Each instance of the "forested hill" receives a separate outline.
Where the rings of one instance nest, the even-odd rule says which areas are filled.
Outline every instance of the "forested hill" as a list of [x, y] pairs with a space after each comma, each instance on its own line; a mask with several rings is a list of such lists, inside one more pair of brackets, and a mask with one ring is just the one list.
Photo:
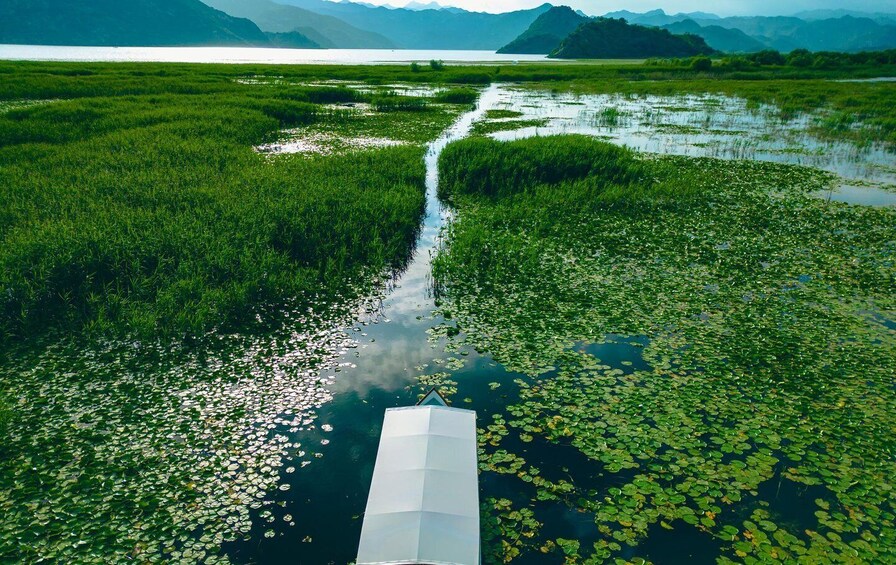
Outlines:
[[558, 48], [548, 56], [555, 58], [573, 59], [580, 58], [621, 59], [638, 59], [654, 57], [687, 57], [713, 54], [714, 50], [701, 38], [692, 34], [675, 35], [664, 29], [628, 24], [624, 19], [599, 18], [582, 25], [565, 39]]
[[270, 41], [252, 21], [234, 17], [212, 8], [197, 0], [5, 0], [0, 3], [0, 43], [15, 44], [126, 46], [203, 45], [267, 45]]
[[540, 15], [524, 33], [497, 51], [501, 53], [516, 54], [548, 54], [557, 48], [563, 40], [583, 23], [590, 21], [590, 18], [583, 16], [566, 6], [557, 6]]

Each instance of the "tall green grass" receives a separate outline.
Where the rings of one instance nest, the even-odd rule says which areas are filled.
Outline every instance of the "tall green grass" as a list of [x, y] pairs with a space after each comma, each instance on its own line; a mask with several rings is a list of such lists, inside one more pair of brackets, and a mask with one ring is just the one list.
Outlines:
[[475, 90], [461, 85], [480, 85], [495, 82], [515, 82], [544, 83], [557, 90], [639, 94], [718, 93], [742, 96], [756, 103], [776, 104], [785, 118], [804, 112], [822, 110], [855, 117], [868, 126], [843, 132], [820, 123], [816, 132], [827, 137], [849, 137], [858, 141], [883, 141], [896, 144], [896, 117], [892, 101], [896, 87], [893, 83], [838, 83], [833, 80], [896, 76], [896, 65], [890, 52], [848, 55], [822, 54], [826, 60], [837, 60], [834, 64], [804, 66], [767, 64], [762, 57], [751, 59], [734, 58], [742, 64], [725, 61], [713, 65], [711, 73], [690, 68], [690, 60], [598, 61], [590, 64], [546, 63], [514, 65], [448, 66], [438, 71], [418, 66], [416, 72], [407, 66], [164, 64], [152, 63], [0, 62], [0, 101], [162, 94], [216, 95], [221, 94], [254, 95], [259, 89], [244, 81], [268, 81], [269, 86], [276, 86], [281, 97], [314, 103], [368, 101], [371, 97], [343, 87], [311, 88], [302, 83], [335, 80], [356, 81], [375, 86], [400, 82], [454, 85], [436, 97], [436, 102], [471, 103], [475, 98]]
[[382, 95], [374, 97], [370, 102], [375, 111], [380, 112], [393, 112], [397, 111], [414, 112], [426, 111], [429, 107], [427, 99], [422, 97], [400, 96], [394, 95]]
[[440, 102], [459, 104], [474, 104], [478, 98], [478, 92], [470, 88], [452, 88], [440, 92], [436, 94], [435, 99]]
[[[253, 322], [259, 308], [316, 294], [342, 292], [359, 274], [401, 264], [412, 246], [424, 205], [422, 147], [403, 147], [334, 157], [269, 159], [254, 152], [251, 146], [274, 139], [279, 129], [342, 118], [314, 102], [358, 99], [349, 89], [225, 85], [220, 93], [209, 87], [201, 93], [124, 94], [112, 92], [14, 109], [0, 116], [0, 334], [22, 336], [56, 328], [73, 330], [195, 333]], [[202, 86], [210, 78], [199, 73], [192, 81]], [[139, 83], [153, 83], [153, 78], [133, 77]]]
[[643, 177], [645, 173], [644, 167], [630, 150], [584, 136], [537, 137], [506, 143], [487, 138], [471, 138], [453, 143], [444, 150], [439, 159], [440, 180], [439, 191], [442, 198], [451, 202], [459, 195], [474, 195], [499, 198], [534, 189], [540, 186], [587, 179], [597, 182], [604, 188], [616, 185], [631, 185]]

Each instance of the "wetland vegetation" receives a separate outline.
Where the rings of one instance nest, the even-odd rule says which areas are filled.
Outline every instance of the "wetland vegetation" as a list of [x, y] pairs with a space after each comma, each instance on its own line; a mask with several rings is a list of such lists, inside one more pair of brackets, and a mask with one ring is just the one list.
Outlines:
[[[129, 76], [125, 85], [103, 74], [93, 77], [89, 92], [45, 77], [48, 90], [38, 96], [54, 100], [11, 109], [0, 114], [0, 160], [3, 164], [0, 281], [3, 290], [0, 327], [6, 335], [32, 333], [47, 327], [102, 329], [125, 327], [148, 336], [160, 331], [200, 332], [221, 325], [243, 324], [256, 318], [256, 306], [334, 290], [327, 285], [357, 275], [359, 268], [378, 270], [401, 262], [412, 245], [424, 204], [422, 153], [419, 148], [394, 148], [378, 154], [352, 154], [323, 159], [264, 159], [251, 147], [276, 140], [281, 129], [322, 125], [337, 137], [351, 137], [364, 128], [417, 144], [430, 140], [450, 123], [457, 111], [454, 100], [470, 103], [469, 91], [448, 91], [430, 107], [423, 98], [399, 95], [387, 90], [365, 94], [340, 86], [245, 84], [202, 76], [177, 76], [178, 93], [146, 92], [159, 88], [155, 77]], [[381, 115], [365, 116], [350, 106], [367, 102]], [[407, 129], [408, 111], [423, 111], [427, 115]]]
[[[896, 227], [894, 210], [830, 204], [809, 195], [829, 181], [824, 173], [790, 166], [671, 157], [639, 157], [608, 144], [576, 136], [505, 142], [472, 139], [449, 146], [441, 157], [442, 190], [459, 211], [434, 267], [445, 311], [458, 324], [462, 346], [490, 352], [498, 363], [519, 373], [519, 397], [482, 427], [482, 472], [514, 475], [519, 481], [515, 496], [489, 501], [498, 517], [498, 554], [556, 552], [573, 561], [662, 559], [649, 545], [659, 527], [684, 533], [693, 545], [720, 562], [814, 560], [878, 562], [894, 558], [893, 441], [887, 430], [896, 416], [892, 382], [896, 361], [893, 246]], [[545, 441], [575, 448], [594, 462], [588, 476], [543, 474], [544, 460], [528, 460], [515, 447]], [[542, 513], [559, 504], [594, 519], [598, 535], [581, 545], [571, 531], [556, 539], [541, 535]], [[791, 509], [765, 491], [769, 482], [801, 493]], [[620, 362], [607, 344], [634, 343], [635, 353]], [[528, 511], [526, 535], [508, 547]]]
[[[652, 61], [647, 64], [367, 67], [0, 62], [0, 364], [0, 561], [155, 562], [351, 562], [384, 407], [409, 403], [434, 384], [479, 415], [484, 562], [661, 562], [671, 554], [696, 562], [888, 562], [896, 559], [896, 505], [893, 427], [896, 423], [896, 207], [847, 204], [819, 197], [845, 185], [893, 194], [896, 82], [850, 82], [896, 73], [892, 59], [843, 58], [841, 64], [798, 65], [764, 56], [700, 68], [687, 61]], [[652, 154], [621, 146], [634, 126], [655, 141]], [[809, 167], [848, 154], [851, 178]], [[748, 149], [770, 138], [787, 137], [788, 145], [763, 152]], [[713, 152], [719, 138], [728, 140], [731, 152]]]

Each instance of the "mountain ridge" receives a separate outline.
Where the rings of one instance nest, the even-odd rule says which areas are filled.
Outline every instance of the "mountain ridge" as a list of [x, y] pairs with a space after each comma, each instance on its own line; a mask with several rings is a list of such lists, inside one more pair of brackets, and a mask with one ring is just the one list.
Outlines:
[[336, 17], [318, 13], [298, 7], [274, 2], [269, 0], [202, 0], [205, 4], [234, 16], [246, 18], [252, 21], [263, 31], [278, 34], [298, 32], [325, 48], [339, 48], [350, 49], [354, 48], [387, 49], [395, 48], [395, 44], [378, 33], [360, 29], [347, 23]]
[[[795, 49], [807, 49], [815, 51], [839, 51], [848, 52], [896, 48], [896, 20], [892, 25], [887, 23], [886, 14], [874, 14], [849, 10], [839, 11], [820, 10], [802, 13], [809, 17], [816, 16], [821, 19], [804, 19], [794, 16], [734, 16], [722, 18], [710, 13], [711, 18], [702, 18], [696, 13], [670, 15], [660, 9], [642, 13], [624, 11], [610, 12], [604, 17], [621, 17], [634, 24], [662, 27], [678, 24], [688, 19], [705, 28], [716, 26], [728, 29], [735, 29], [760, 42], [765, 48], [788, 52]], [[839, 15], [835, 18], [824, 18], [829, 15]], [[709, 32], [700, 32], [705, 39]], [[878, 16], [883, 19], [875, 20]]]
[[447, 10], [409, 10], [402, 8], [371, 7], [349, 2], [330, 2], [326, 0], [279, 0], [283, 3], [318, 13], [333, 16], [357, 28], [381, 34], [401, 49], [449, 49], [496, 50], [514, 39], [527, 29], [537, 17], [553, 7], [546, 3], [533, 9], [512, 11], [501, 14]]
[[710, 47], [718, 51], [728, 53], [748, 53], [761, 51], [767, 48], [764, 43], [735, 28], [726, 28], [716, 25], [701, 25], [690, 18], [676, 23], [661, 26], [662, 28], [679, 35], [688, 33], [702, 37]]
[[131, 0], [124, 2], [113, 0], [92, 0], [88, 2], [68, 2], [61, 0], [4, 0], [0, 5], [0, 43], [59, 45], [134, 46], [175, 46], [230, 45], [263, 46], [271, 44], [268, 37], [250, 20], [232, 16], [203, 4], [198, 0]]

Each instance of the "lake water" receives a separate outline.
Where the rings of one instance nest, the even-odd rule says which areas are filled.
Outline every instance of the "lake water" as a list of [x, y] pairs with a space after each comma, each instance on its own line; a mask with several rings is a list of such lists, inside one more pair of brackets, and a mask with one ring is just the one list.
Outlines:
[[0, 45], [0, 59], [12, 60], [99, 62], [147, 62], [202, 63], [269, 64], [380, 64], [422, 62], [441, 60], [449, 63], [522, 62], [548, 61], [543, 55], [502, 55], [492, 51], [470, 50], [332, 49], [294, 49], [239, 47], [114, 47], [78, 46]]

